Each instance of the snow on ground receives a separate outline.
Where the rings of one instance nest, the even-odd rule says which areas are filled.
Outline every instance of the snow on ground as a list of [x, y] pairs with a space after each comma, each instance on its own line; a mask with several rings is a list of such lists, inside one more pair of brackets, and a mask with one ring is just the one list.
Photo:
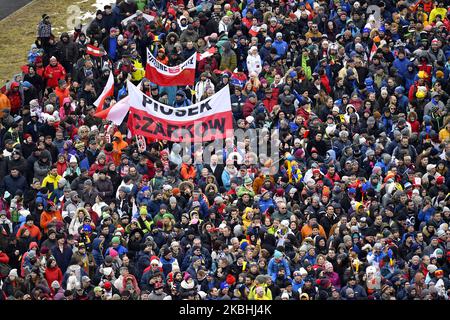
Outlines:
[[[108, 4], [113, 5], [115, 4], [115, 1], [107, 0], [96, 0], [96, 1], [93, 5], [92, 3], [92, 8], [89, 12], [85, 12], [80, 15], [79, 18], [84, 22], [83, 24], [85, 25], [95, 18], [95, 14], [97, 10], [103, 10], [104, 6]], [[75, 3], [75, 5], [84, 3], [90, 0], [82, 0], [80, 1]]]

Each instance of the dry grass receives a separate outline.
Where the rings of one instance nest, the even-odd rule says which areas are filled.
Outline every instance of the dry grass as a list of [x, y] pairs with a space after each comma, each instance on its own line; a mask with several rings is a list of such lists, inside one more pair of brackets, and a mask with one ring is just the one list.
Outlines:
[[81, 12], [95, 12], [95, 8], [91, 5], [95, 4], [95, 0], [83, 0], [79, 1], [67, 0], [36, 0], [28, 5], [20, 9], [4, 19], [0, 21], [0, 85], [11, 79], [12, 76], [20, 71], [20, 67], [27, 63], [27, 54], [31, 45], [35, 41], [37, 26], [43, 13], [48, 14], [51, 18], [53, 33], [58, 38], [62, 32], [69, 31], [67, 25], [67, 21], [71, 19], [71, 14], [67, 9], [72, 5], [76, 5], [80, 7]]

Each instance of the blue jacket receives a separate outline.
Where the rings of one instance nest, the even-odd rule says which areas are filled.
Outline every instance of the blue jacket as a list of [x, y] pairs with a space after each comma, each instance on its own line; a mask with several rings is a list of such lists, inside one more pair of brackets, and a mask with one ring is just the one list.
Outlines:
[[427, 222], [429, 221], [436, 210], [434, 207], [431, 207], [425, 211], [421, 210], [419, 212], [418, 217], [419, 221], [423, 222]]
[[259, 53], [261, 59], [262, 64], [263, 63], [265, 62], [267, 57], [270, 57], [270, 52], [273, 45], [269, 48], [268, 48], [263, 45], [259, 52]]
[[269, 207], [274, 207], [274, 204], [272, 199], [265, 200], [261, 198], [259, 201], [258, 205], [259, 205], [261, 212], [265, 212]]
[[227, 191], [229, 191], [231, 187], [231, 177], [229, 173], [225, 170], [224, 170], [221, 177], [224, 187]]
[[304, 282], [302, 279], [300, 283], [295, 282], [295, 280], [293, 280], [292, 283], [293, 291], [296, 292], [304, 286]]
[[403, 78], [405, 78], [407, 72], [407, 68], [410, 63], [409, 59], [403, 58], [405, 59], [402, 59], [396, 58], [393, 63], [393, 66], [398, 70], [398, 74]]
[[104, 261], [103, 251], [100, 247], [100, 245], [102, 241], [102, 239], [97, 238], [95, 239], [94, 240], [92, 245], [93, 251], [92, 249], [92, 254], [95, 261], [96, 265], [100, 266]]
[[176, 259], [172, 257], [172, 259], [168, 260], [166, 260], [163, 256], [162, 258], [161, 256], [160, 261], [162, 263], [163, 273], [165, 278], [172, 270], [172, 265], [176, 260]]
[[280, 56], [284, 56], [286, 53], [288, 49], [288, 43], [283, 40], [278, 40], [278, 39], [274, 41], [272, 45], [276, 50], [278, 55]]
[[[121, 245], [120, 245], [116, 248], [115, 249], [118, 253], [120, 257], [121, 257], [128, 252], [128, 249]], [[107, 249], [105, 253], [105, 256], [108, 256], [110, 251], [111, 248], [112, 250], [112, 247], [111, 247]]]
[[285, 271], [285, 280], [288, 276], [289, 278], [291, 273], [290, 270], [289, 265], [285, 259], [281, 259], [281, 261], [280, 262], [276, 262], [274, 257], [269, 261], [268, 268], [268, 273], [271, 277], [273, 282], [274, 281], [275, 282], [277, 277], [278, 271], [281, 268], [279, 267], [284, 267]]
[[152, 217], [152, 218], [158, 213], [160, 209], [160, 205], [164, 203], [163, 202], [162, 200], [151, 200], [147, 206], [148, 212]]
[[73, 252], [71, 248], [70, 247], [65, 245], [62, 253], [56, 245], [52, 250], [52, 254], [55, 258], [56, 261], [62, 272], [63, 273], [65, 273], [68, 267], [69, 267]]
[[175, 100], [173, 104], [173, 106], [177, 108], [180, 107], [184, 107], [192, 105], [192, 104], [191, 100], [188, 99], [185, 94], [183, 90], [179, 90], [175, 93], [178, 95], [182, 95], [183, 97], [183, 99], [179, 101]]
[[[203, 219], [207, 217], [208, 217], [209, 213], [208, 212], [209, 209], [207, 204], [205, 201], [202, 197], [199, 197], [198, 201], [200, 204], [200, 211], [199, 209], [200, 218]], [[192, 200], [188, 202], [187, 207], [190, 208], [193, 202]]]
[[405, 73], [403, 77], [405, 81], [404, 85], [407, 89], [408, 91], [410, 87], [414, 85], [415, 79], [416, 74], [417, 76], [417, 71], [413, 63], [410, 62], [409, 64], [413, 66], [413, 70], [411, 72], [407, 71]]

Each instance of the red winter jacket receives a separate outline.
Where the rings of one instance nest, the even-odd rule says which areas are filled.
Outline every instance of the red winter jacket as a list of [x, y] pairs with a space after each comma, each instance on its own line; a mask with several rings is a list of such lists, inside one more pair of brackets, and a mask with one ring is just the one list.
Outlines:
[[62, 80], [65, 79], [66, 73], [66, 72], [63, 66], [59, 63], [55, 66], [48, 65], [45, 69], [44, 76], [44, 77], [47, 81], [47, 86], [50, 87], [54, 88], [58, 87], [58, 80]]
[[13, 90], [14, 89], [19, 87], [19, 85], [17, 82], [13, 82], [10, 87], [10, 91], [7, 92], [7, 96], [10, 102], [11, 108], [11, 114], [16, 114], [20, 109], [22, 105], [22, 99], [19, 91]]
[[328, 77], [325, 74], [320, 77], [320, 79], [321, 83], [324, 87], [328, 95], [329, 94], [331, 93], [331, 89], [330, 84]]
[[262, 101], [266, 109], [269, 113], [271, 113], [275, 105], [277, 105], [277, 103], [278, 97], [272, 93], [271, 97], [269, 98], [264, 98]]
[[9, 262], [9, 257], [6, 253], [2, 252], [0, 254], [0, 263], [8, 264]]
[[68, 166], [66, 162], [62, 163], [61, 164], [58, 160], [57, 165], [57, 169], [58, 175], [61, 175], [62, 176], [66, 170]]
[[243, 114], [244, 118], [251, 115], [255, 107], [255, 104], [253, 104], [248, 100], [244, 103], [243, 108]]
[[51, 284], [56, 280], [61, 285], [63, 279], [63, 275], [61, 269], [58, 267], [54, 267], [56, 268], [46, 268], [45, 274], [45, 278], [47, 282], [49, 287], [51, 288]]

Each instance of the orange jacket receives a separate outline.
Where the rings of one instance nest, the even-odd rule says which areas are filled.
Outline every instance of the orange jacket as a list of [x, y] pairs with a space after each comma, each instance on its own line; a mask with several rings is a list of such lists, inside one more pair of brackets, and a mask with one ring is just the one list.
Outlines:
[[[311, 236], [312, 232], [312, 228], [307, 224], [303, 226], [301, 230], [301, 234], [303, 239], [307, 237]], [[319, 234], [323, 237], [327, 239], [327, 235], [326, 235], [325, 231], [321, 225], [319, 225]]]
[[11, 103], [8, 97], [4, 94], [0, 92], [0, 118], [1, 120], [4, 116], [4, 112], [7, 110], [11, 111]]
[[[253, 183], [253, 189], [255, 193], [256, 194], [257, 194], [261, 193], [261, 189], [264, 184], [265, 180], [265, 176], [263, 175], [259, 175], [261, 176], [256, 177]], [[273, 186], [275, 183], [274, 177], [270, 176], [269, 175], [271, 183]]]
[[59, 106], [60, 108], [63, 104], [64, 97], [65, 98], [70, 96], [70, 93], [69, 88], [65, 88], [64, 90], [61, 90], [59, 86], [55, 89], [55, 94], [56, 94], [59, 100]]
[[56, 218], [56, 221], [63, 222], [63, 219], [60, 211], [56, 211], [52, 212], [43, 211], [42, 215], [41, 213], [40, 225], [41, 227], [44, 231], [46, 233], [48, 232], [49, 224], [50, 224], [55, 220], [52, 218]]
[[187, 179], [192, 178], [194, 179], [196, 175], [196, 170], [194, 166], [193, 165], [189, 165], [185, 163], [183, 163], [181, 169], [180, 174], [184, 181], [185, 180], [189, 180]]
[[128, 145], [129, 144], [125, 141], [123, 141], [122, 134], [118, 131], [116, 131], [114, 135], [114, 138], [117, 138], [117, 140], [114, 140], [113, 143], [113, 151], [114, 151], [113, 155], [114, 163], [117, 165], [119, 165], [121, 161], [122, 150], [126, 148]]
[[24, 229], [28, 229], [31, 237], [32, 237], [40, 241], [42, 236], [40, 230], [36, 225], [34, 225], [31, 227], [25, 224], [21, 227], [20, 227], [16, 235], [17, 239], [19, 239], [21, 231]]

